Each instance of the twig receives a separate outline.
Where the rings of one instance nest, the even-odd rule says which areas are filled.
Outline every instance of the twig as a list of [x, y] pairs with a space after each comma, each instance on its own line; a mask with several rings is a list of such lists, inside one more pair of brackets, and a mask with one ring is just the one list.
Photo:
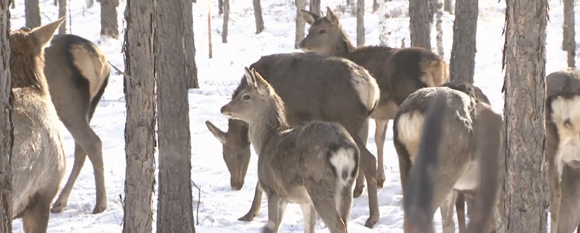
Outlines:
[[195, 187], [198, 191], [198, 198], [196, 210], [196, 225], [199, 225], [199, 210], [200, 206], [201, 192], [201, 188], [195, 184], [196, 183], [192, 180], [191, 182], [193, 187]]
[[109, 61], [107, 62], [111, 65], [110, 66], [114, 68], [117, 72], [116, 74], [119, 75], [123, 74], [124, 76], [124, 72], [122, 71]]

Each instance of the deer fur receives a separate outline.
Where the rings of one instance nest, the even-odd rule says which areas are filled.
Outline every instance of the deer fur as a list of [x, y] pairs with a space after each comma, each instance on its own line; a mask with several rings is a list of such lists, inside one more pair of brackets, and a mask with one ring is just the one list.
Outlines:
[[107, 85], [110, 71], [108, 62], [102, 51], [93, 43], [76, 35], [55, 35], [50, 44], [45, 50], [46, 64], [44, 70], [54, 105], [60, 118], [75, 140], [74, 164], [69, 179], [52, 207], [51, 212], [61, 212], [66, 206], [74, 184], [85, 161], [87, 154], [92, 164], [95, 178], [96, 192], [96, 203], [92, 213], [102, 213], [107, 207], [107, 199], [104, 178], [104, 167], [102, 155], [102, 143], [100, 139], [90, 126], [90, 121]]
[[[432, 224], [433, 208], [432, 203], [437, 183], [438, 161], [445, 163], [440, 157], [442, 143], [449, 112], [438, 110], [447, 108], [447, 97], [443, 92], [435, 95], [435, 101], [428, 108], [424, 126], [422, 130], [421, 140], [415, 166], [412, 170], [408, 185], [405, 191], [404, 207], [405, 211], [405, 232], [415, 233], [424, 232], [424, 233], [435, 232]], [[485, 232], [485, 226], [491, 217], [501, 177], [499, 163], [502, 143], [501, 134], [503, 128], [502, 117], [488, 108], [483, 108], [475, 119], [474, 128], [476, 139], [474, 147], [475, 155], [481, 166], [479, 177], [478, 200], [473, 208], [471, 220], [467, 229], [468, 233]]]
[[[364, 182], [359, 179], [366, 176], [368, 189], [370, 215], [365, 225], [371, 228], [379, 219], [376, 180], [376, 161], [374, 157], [365, 147], [368, 117], [378, 102], [379, 90], [375, 81], [365, 69], [346, 59], [328, 57], [312, 53], [291, 53], [265, 56], [250, 66], [262, 75], [276, 91], [284, 102], [286, 111], [286, 120], [291, 127], [298, 127], [313, 121], [327, 121], [341, 123], [354, 138], [361, 153], [361, 170], [354, 193], [355, 197], [361, 194]], [[223, 156], [231, 176], [231, 187], [236, 190], [242, 188], [250, 157], [250, 140], [248, 136], [248, 125], [242, 121], [231, 118], [228, 123], [229, 127], [227, 132], [222, 131], [209, 122], [205, 123], [209, 129], [223, 145]], [[239, 220], [250, 221], [259, 213], [262, 192], [257, 186], [251, 210]], [[235, 99], [248, 84], [243, 78], [241, 83], [231, 97]], [[253, 145], [255, 151], [259, 151], [261, 146]]]
[[221, 108], [221, 113], [230, 117], [244, 121], [249, 124], [249, 138], [259, 154], [258, 165], [259, 186], [266, 192], [268, 203], [268, 223], [262, 232], [278, 232], [287, 203], [297, 203], [301, 205], [305, 223], [305, 232], [314, 232], [317, 212], [332, 233], [347, 233], [347, 224], [352, 204], [352, 193], [355, 180], [358, 174], [359, 153], [357, 144], [343, 126], [337, 123], [315, 121], [300, 127], [292, 128], [286, 121], [284, 104], [273, 88], [254, 70], [250, 71], [246, 68], [245, 78], [248, 84], [238, 95]]
[[580, 158], [580, 139], [577, 137], [580, 132], [580, 113], [578, 110], [580, 106], [580, 72], [572, 67], [549, 74], [546, 78], [547, 89], [546, 112], [546, 126], [547, 154], [546, 158], [549, 170], [549, 180], [551, 203], [550, 201], [551, 222], [550, 226], [553, 233], [568, 233], [573, 232], [580, 223], [580, 168], [579, 164]]
[[[394, 120], [394, 142], [398, 155], [402, 189], [409, 188], [407, 180], [420, 152], [422, 129], [426, 127], [427, 113], [428, 108], [436, 103], [437, 96], [443, 96], [446, 106], [436, 108], [444, 116], [442, 121], [445, 126], [441, 133], [441, 141], [437, 144], [440, 157], [434, 177], [432, 204], [430, 219], [437, 208], [441, 206], [443, 222], [452, 221], [454, 199], [450, 198], [456, 191], [467, 192], [476, 190], [480, 183], [478, 179], [480, 172], [481, 164], [476, 158], [475, 153], [476, 138], [475, 122], [482, 111], [492, 111], [487, 99], [478, 88], [466, 83], [455, 81], [440, 87], [423, 88], [410, 95], [402, 104]], [[501, 209], [498, 202], [493, 216], [498, 217], [494, 222], [494, 227], [499, 227], [501, 222], [499, 218]], [[453, 225], [448, 228], [444, 224], [444, 232], [454, 232]]]
[[381, 92], [380, 104], [371, 116], [375, 121], [376, 125], [375, 138], [378, 155], [377, 183], [381, 188], [385, 180], [383, 156], [383, 151], [388, 121], [394, 118], [397, 111], [397, 107], [404, 101], [407, 96], [420, 88], [438, 86], [449, 81], [448, 67], [445, 61], [433, 52], [420, 47], [404, 48], [395, 48], [376, 46], [355, 47], [342, 27], [339, 20], [329, 7], [327, 10], [327, 15], [324, 17], [312, 12], [301, 10], [301, 14], [307, 23], [311, 25], [307, 36], [300, 42], [299, 47], [304, 51], [346, 58], [366, 68], [376, 80]]
[[11, 158], [12, 176], [12, 218], [22, 217], [25, 233], [46, 233], [50, 212], [50, 205], [60, 186], [61, 181], [65, 173], [66, 161], [61, 133], [62, 126], [52, 102], [43, 70], [44, 64], [44, 47], [50, 40], [54, 32], [64, 20], [64, 17], [54, 22], [34, 29], [24, 28], [10, 32], [10, 41], [11, 55], [10, 59], [11, 85], [13, 97], [12, 120], [14, 131], [14, 138]]

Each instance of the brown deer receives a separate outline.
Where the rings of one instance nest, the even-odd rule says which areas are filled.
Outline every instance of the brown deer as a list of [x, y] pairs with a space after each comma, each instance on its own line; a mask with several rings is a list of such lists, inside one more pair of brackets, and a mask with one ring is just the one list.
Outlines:
[[85, 161], [87, 154], [93, 166], [96, 188], [96, 203], [93, 213], [102, 213], [107, 207], [107, 199], [104, 181], [104, 167], [102, 155], [102, 145], [100, 139], [90, 126], [90, 121], [107, 85], [110, 71], [108, 61], [102, 52], [94, 43], [75, 35], [55, 35], [49, 46], [45, 49], [46, 63], [44, 70], [54, 105], [60, 118], [75, 140], [74, 164], [69, 178], [60, 195], [53, 205], [51, 212], [61, 212], [66, 206], [73, 186]]
[[[488, 101], [479, 88], [466, 83], [455, 81], [440, 87], [432, 87], [420, 89], [412, 94], [400, 105], [399, 110], [394, 120], [394, 143], [398, 155], [402, 189], [405, 190], [409, 188], [407, 180], [416, 161], [420, 149], [421, 133], [426, 124], [426, 117], [428, 108], [436, 103], [437, 96], [443, 96], [445, 106], [436, 108], [444, 116], [443, 121], [444, 127], [441, 133], [441, 141], [437, 144], [440, 157], [436, 168], [431, 175], [434, 179], [430, 213], [429, 218], [431, 218], [436, 209], [440, 206], [444, 223], [448, 222], [448, 218], [452, 218], [454, 201], [448, 199], [455, 191], [464, 192], [474, 191], [480, 183], [477, 178], [482, 165], [476, 158], [477, 151], [474, 149], [477, 141], [477, 132], [475, 128], [475, 123], [482, 111], [492, 111]], [[502, 210], [498, 202], [493, 216], [499, 217]], [[449, 226], [444, 224], [443, 228], [444, 232], [454, 232], [453, 225]], [[500, 228], [501, 219], [493, 219], [493, 227]], [[405, 192], [405, 199], [409, 192]], [[496, 159], [497, 164], [502, 162]]]
[[378, 157], [377, 183], [381, 188], [385, 180], [383, 156], [383, 150], [388, 120], [393, 119], [397, 111], [397, 106], [401, 104], [409, 94], [420, 88], [438, 86], [449, 81], [448, 67], [444, 60], [434, 53], [423, 48], [416, 47], [410, 48], [396, 48], [373, 46], [355, 47], [340, 24], [339, 20], [331, 10], [327, 7], [327, 15], [324, 17], [312, 12], [301, 10], [302, 15], [307, 23], [311, 25], [307, 36], [300, 42], [299, 47], [304, 51], [317, 53], [330, 56], [344, 57], [366, 68], [377, 81], [381, 92], [380, 103], [371, 116], [375, 121], [376, 125], [375, 138], [377, 149]]
[[43, 70], [44, 64], [44, 47], [50, 40], [55, 31], [64, 20], [64, 17], [54, 22], [31, 30], [27, 28], [11, 31], [9, 39], [11, 52], [10, 65], [13, 99], [12, 121], [14, 129], [14, 137], [11, 161], [12, 165], [12, 207], [12, 218], [22, 217], [25, 233], [41, 233], [46, 232], [50, 213], [50, 204], [57, 193], [66, 168], [66, 160], [63, 148], [63, 141], [60, 130], [62, 126], [52, 102]]
[[[365, 225], [372, 228], [379, 219], [376, 180], [376, 161], [374, 157], [365, 147], [368, 129], [368, 117], [378, 102], [379, 90], [375, 81], [365, 69], [346, 59], [323, 56], [313, 53], [291, 53], [265, 56], [250, 66], [262, 75], [276, 91], [285, 103], [287, 122], [294, 127], [302, 126], [314, 120], [337, 122], [344, 126], [353, 137], [359, 147], [361, 154], [361, 172], [358, 178], [366, 177], [368, 189], [370, 215]], [[227, 132], [222, 131], [209, 122], [205, 122], [209, 129], [223, 145], [223, 156], [231, 176], [230, 182], [233, 189], [237, 190], [242, 187], [250, 158], [250, 141], [248, 137], [248, 125], [240, 120], [230, 119], [228, 123], [229, 127]], [[238, 220], [251, 221], [259, 213], [262, 194], [261, 190], [257, 186], [252, 207], [248, 213]], [[232, 98], [236, 97], [248, 85], [243, 78], [241, 83], [233, 93]], [[353, 195], [358, 196], [362, 192], [363, 186], [359, 178]], [[253, 145], [256, 152], [261, 150], [259, 146]]]
[[352, 194], [355, 180], [358, 174], [359, 152], [357, 144], [343, 126], [334, 122], [311, 122], [303, 126], [294, 128], [289, 125], [286, 120], [284, 103], [267, 81], [263, 79], [257, 71], [246, 68], [245, 78], [248, 85], [232, 100], [221, 108], [221, 113], [230, 117], [244, 121], [249, 124], [249, 137], [251, 142], [258, 150], [258, 169], [259, 185], [266, 193], [268, 201], [268, 223], [262, 232], [277, 232], [283, 216], [287, 203], [299, 203], [304, 216], [305, 228], [304, 232], [314, 232], [317, 212], [332, 233], [346, 233], [348, 221], [352, 204]]
[[549, 183], [551, 194], [550, 212], [551, 212], [551, 232], [556, 233], [568, 233], [573, 232], [580, 223], [580, 179], [580, 138], [578, 138], [580, 131], [580, 90], [580, 71], [569, 67], [568, 69], [551, 73], [546, 77], [547, 89], [546, 112], [546, 126], [547, 154], [546, 158], [549, 170]]
[[[405, 191], [404, 207], [405, 211], [404, 226], [406, 232], [415, 233], [422, 232], [426, 233], [435, 232], [432, 223], [433, 211], [433, 198], [437, 185], [440, 181], [436, 179], [439, 166], [437, 161], [446, 162], [441, 159], [442, 141], [449, 116], [449, 112], [437, 110], [448, 108], [446, 93], [437, 93], [434, 101], [428, 108], [422, 132], [415, 165], [411, 172], [408, 185]], [[498, 163], [500, 158], [502, 121], [501, 116], [495, 113], [490, 108], [484, 108], [479, 112], [474, 124], [474, 133], [476, 137], [474, 148], [475, 154], [481, 167], [479, 174], [478, 202], [474, 205], [470, 222], [467, 229], [468, 233], [485, 232], [485, 227], [491, 216], [501, 178]]]

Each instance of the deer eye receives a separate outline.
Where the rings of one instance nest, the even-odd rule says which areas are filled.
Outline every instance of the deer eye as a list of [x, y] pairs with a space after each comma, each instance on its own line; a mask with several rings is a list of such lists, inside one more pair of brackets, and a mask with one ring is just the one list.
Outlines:
[[244, 100], [250, 100], [251, 98], [251, 96], [249, 95], [245, 95], [241, 98]]
[[325, 29], [321, 29], [320, 31], [319, 29], [319, 34], [325, 34], [326, 32], [326, 30]]

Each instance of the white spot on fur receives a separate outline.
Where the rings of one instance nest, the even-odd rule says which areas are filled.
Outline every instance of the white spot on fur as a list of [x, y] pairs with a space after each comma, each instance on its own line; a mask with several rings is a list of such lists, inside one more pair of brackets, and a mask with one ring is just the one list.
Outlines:
[[580, 163], [580, 110], [580, 96], [576, 96], [571, 99], [567, 99], [562, 97], [558, 97], [551, 103], [552, 111], [551, 117], [558, 129], [559, 143], [556, 155], [555, 162], [559, 174], [561, 176], [564, 165], [567, 164], [577, 167]]
[[424, 121], [424, 115], [418, 111], [411, 111], [401, 115], [398, 121], [397, 130], [398, 128], [398, 139], [405, 147], [409, 154], [412, 163], [414, 163], [418, 148], [421, 138]]
[[[340, 212], [342, 205], [342, 192], [355, 177], [351, 177], [356, 167], [355, 153], [353, 148], [340, 148], [333, 154], [329, 160], [333, 166], [335, 170], [338, 177], [337, 180], [336, 189], [334, 195], [336, 210]], [[346, 173], [348, 177], [343, 178], [342, 174]]]
[[[354, 77], [351, 82], [358, 93], [360, 99], [365, 106], [369, 111], [375, 107], [379, 100], [380, 94], [380, 90], [374, 78], [369, 79], [362, 83], [358, 77], [362, 76], [355, 71], [354, 71], [352, 75]], [[364, 72], [363, 76], [372, 77], [366, 69], [360, 69]]]

